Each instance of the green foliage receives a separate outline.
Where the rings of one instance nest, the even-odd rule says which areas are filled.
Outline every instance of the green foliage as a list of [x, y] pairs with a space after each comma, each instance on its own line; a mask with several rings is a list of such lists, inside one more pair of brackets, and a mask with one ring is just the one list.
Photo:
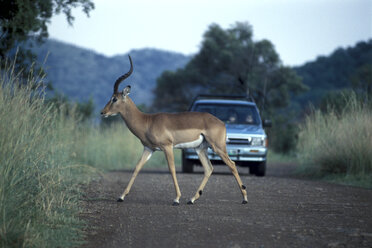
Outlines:
[[84, 102], [78, 102], [76, 106], [76, 111], [79, 116], [83, 121], [92, 118], [94, 110], [94, 105], [93, 100], [91, 97], [88, 101]]
[[197, 94], [196, 90], [202, 88], [199, 86], [198, 88], [195, 84], [197, 77], [193, 72], [190, 72], [185, 69], [179, 69], [175, 72], [167, 71], [163, 72], [161, 76], [157, 80], [157, 85], [154, 91], [155, 97], [153, 105], [153, 109], [156, 111], [162, 110], [175, 111], [184, 111], [188, 109], [190, 102]]
[[345, 90], [334, 91], [330, 91], [324, 95], [320, 102], [319, 107], [320, 110], [325, 113], [329, 113], [328, 112], [340, 115], [344, 112], [345, 107], [352, 98], [356, 97], [355, 92], [351, 90], [347, 89], [343, 89]]
[[297, 145], [298, 128], [298, 124], [294, 121], [293, 122], [294, 117], [290, 118], [288, 115], [290, 114], [283, 115], [279, 114], [272, 119], [273, 124], [271, 128], [266, 131], [269, 138], [269, 146], [275, 153], [289, 154], [294, 151]]
[[368, 96], [370, 100], [372, 96], [372, 58], [369, 64], [365, 64], [357, 69], [355, 73], [351, 76], [351, 81], [353, 89], [354, 89], [358, 92], [366, 93], [365, 94], [367, 98]]
[[[54, 13], [58, 14], [62, 12], [66, 15], [67, 21], [71, 26], [74, 19], [72, 15], [72, 8], [81, 6], [84, 12], [88, 15], [91, 10], [94, 9], [94, 4], [89, 0], [0, 0], [0, 58], [3, 62], [7, 54], [7, 53], [17, 45], [19, 45], [33, 37], [39, 42], [40, 42], [48, 36], [47, 24], [49, 23], [51, 18]], [[18, 59], [16, 63], [24, 64], [26, 57], [31, 61], [33, 60], [31, 51], [22, 47], [18, 53]]]
[[82, 223], [77, 219], [79, 194], [77, 184], [82, 182], [84, 175], [88, 175], [88, 171], [72, 162], [72, 155], [79, 136], [77, 132], [77, 122], [72, 112], [69, 118], [62, 114], [52, 105], [44, 103], [42, 91], [37, 89], [41, 79], [31, 70], [29, 74], [27, 83], [22, 82], [23, 78], [16, 73], [14, 64], [0, 71], [0, 194], [0, 247], [64, 247], [75, 246], [79, 244], [82, 236]]
[[314, 61], [293, 69], [302, 77], [304, 84], [310, 87], [311, 90], [295, 98], [302, 106], [306, 106], [309, 102], [316, 106], [319, 104], [324, 95], [333, 90], [339, 90], [352, 87], [357, 90], [357, 89], [370, 92], [371, 88], [371, 80], [372, 76], [371, 72], [372, 58], [372, 40], [358, 42], [355, 46], [344, 49], [340, 48], [336, 50], [328, 57], [323, 56], [319, 57]]
[[364, 186], [372, 187], [372, 131], [371, 127], [372, 119], [372, 108], [364, 103], [358, 100], [356, 94], [351, 94], [346, 100], [345, 106], [341, 112], [337, 113], [330, 108], [326, 113], [319, 110], [314, 111], [314, 113], [306, 118], [305, 123], [301, 126], [298, 149], [302, 163], [301, 171], [303, 173], [318, 177], [329, 178], [333, 180], [340, 181], [344, 179], [346, 183], [351, 183]]
[[186, 110], [194, 96], [200, 93], [211, 93], [240, 94], [248, 92], [252, 95], [259, 107], [270, 113], [275, 109], [288, 106], [291, 95], [293, 95], [303, 91], [307, 88], [302, 84], [300, 79], [292, 69], [283, 65], [271, 42], [267, 40], [257, 41], [253, 41], [253, 33], [252, 28], [249, 24], [238, 22], [230, 28], [225, 30], [216, 24], [211, 25], [204, 35], [204, 37], [200, 51], [192, 58], [185, 68], [177, 70], [176, 72], [164, 72], [158, 79], [155, 93], [154, 108], [169, 111], [181, 111]]
[[65, 115], [67, 116], [71, 116], [71, 114], [75, 115], [74, 117], [79, 119], [80, 121], [84, 121], [92, 119], [94, 111], [94, 105], [93, 100], [91, 97], [89, 100], [81, 102], [75, 102], [75, 103], [70, 101], [67, 96], [60, 94], [55, 92], [54, 96], [45, 100], [46, 105], [47, 104], [52, 104], [53, 107], [57, 109], [60, 113]]
[[338, 116], [342, 115], [346, 111], [350, 111], [348, 110], [354, 106], [349, 103], [355, 101], [362, 103], [361, 104], [366, 107], [372, 108], [372, 103], [371, 99], [372, 95], [368, 94], [364, 91], [359, 91], [361, 90], [356, 91], [349, 89], [345, 89], [337, 91], [331, 91], [325, 94], [320, 103], [319, 108], [322, 112], [327, 113], [333, 113]]

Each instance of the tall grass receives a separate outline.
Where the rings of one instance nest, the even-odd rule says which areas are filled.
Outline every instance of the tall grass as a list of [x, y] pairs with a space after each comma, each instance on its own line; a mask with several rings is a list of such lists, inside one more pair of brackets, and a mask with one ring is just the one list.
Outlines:
[[[85, 163], [102, 170], [129, 169], [133, 169], [141, 156], [143, 150], [143, 146], [137, 138], [127, 128], [124, 123], [116, 123], [111, 126], [104, 128], [99, 128], [89, 127], [84, 130], [82, 135], [83, 139], [80, 139], [77, 151], [77, 160], [81, 163]], [[155, 152], [150, 159], [145, 165], [145, 168], [167, 168], [167, 163], [163, 152]], [[176, 165], [180, 165], [180, 150], [175, 150], [175, 161]]]
[[301, 157], [302, 164], [300, 169], [302, 173], [317, 177], [322, 177], [331, 180], [344, 183], [368, 187], [372, 187], [372, 112], [371, 107], [366, 105], [359, 101], [355, 95], [347, 99], [347, 103], [341, 113], [330, 110], [326, 113], [319, 111], [315, 111], [312, 115], [307, 117], [305, 123], [302, 125], [299, 137], [299, 150]]
[[[27, 83], [22, 83], [22, 79], [14, 73], [14, 66], [9, 65], [0, 73], [0, 247], [64, 247], [78, 245], [81, 238], [81, 222], [75, 217], [78, 212], [78, 194], [76, 184], [82, 181], [82, 175], [87, 174], [83, 167], [75, 165], [70, 157], [75, 148], [74, 144], [77, 130], [77, 122], [75, 118], [68, 118], [51, 105], [45, 105], [41, 94], [42, 90], [35, 89], [43, 79], [39, 75], [35, 75], [31, 69]], [[80, 175], [79, 180], [76, 179], [76, 175]]]

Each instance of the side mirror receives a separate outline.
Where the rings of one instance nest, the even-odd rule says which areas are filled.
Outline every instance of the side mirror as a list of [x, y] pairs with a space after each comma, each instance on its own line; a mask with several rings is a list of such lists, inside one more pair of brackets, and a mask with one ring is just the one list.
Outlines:
[[262, 123], [263, 127], [272, 127], [272, 121], [270, 120], [264, 120]]

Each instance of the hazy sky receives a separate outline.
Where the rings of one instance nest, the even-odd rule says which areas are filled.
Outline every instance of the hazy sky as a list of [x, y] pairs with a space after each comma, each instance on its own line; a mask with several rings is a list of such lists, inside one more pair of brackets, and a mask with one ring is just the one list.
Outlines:
[[49, 26], [50, 37], [90, 49], [109, 56], [126, 53], [133, 49], [151, 47], [189, 54], [198, 52], [204, 33], [210, 24], [215, 23], [226, 29], [236, 22], [248, 22], [253, 26], [254, 34], [254, 40], [269, 39], [274, 45], [285, 65], [300, 65], [309, 60], [313, 60], [319, 55], [327, 55], [338, 47], [354, 46], [357, 41], [366, 40], [372, 38], [372, 0], [222, 0], [94, 0], [95, 8], [90, 14], [89, 19], [80, 9], [73, 12], [76, 18], [72, 28], [68, 25], [63, 15], [55, 16]]

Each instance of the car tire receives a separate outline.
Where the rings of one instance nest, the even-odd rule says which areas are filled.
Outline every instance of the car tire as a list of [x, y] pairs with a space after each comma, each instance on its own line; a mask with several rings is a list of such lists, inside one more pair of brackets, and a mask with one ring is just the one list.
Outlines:
[[193, 161], [185, 158], [184, 154], [182, 154], [182, 172], [185, 173], [193, 173], [194, 165]]
[[265, 176], [266, 172], [266, 161], [262, 161], [264, 162], [260, 162], [255, 166], [255, 170], [254, 174], [259, 177], [261, 177]]

